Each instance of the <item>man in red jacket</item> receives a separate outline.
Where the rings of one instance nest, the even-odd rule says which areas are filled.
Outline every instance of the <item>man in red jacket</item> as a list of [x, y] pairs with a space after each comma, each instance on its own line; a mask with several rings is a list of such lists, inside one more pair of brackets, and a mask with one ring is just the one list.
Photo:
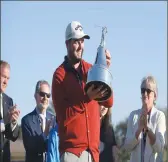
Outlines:
[[[113, 95], [107, 101], [99, 103], [93, 99], [99, 98], [105, 95], [106, 90], [101, 90], [100, 91], [101, 87], [96, 88], [92, 85], [85, 94], [84, 88], [87, 80], [87, 73], [91, 65], [83, 60], [82, 58], [84, 47], [84, 39], [90, 39], [90, 37], [84, 33], [82, 25], [78, 21], [73, 21], [66, 27], [65, 41], [67, 50], [67, 54], [63, 63], [58, 67], [54, 73], [53, 77], [52, 86], [52, 97], [55, 110], [57, 115], [58, 125], [58, 131], [60, 143], [59, 148], [61, 156], [61, 162], [74, 162], [78, 160], [78, 162], [99, 162], [99, 155], [100, 125], [100, 121], [99, 104], [109, 108], [113, 106]], [[106, 56], [107, 64], [110, 65], [111, 58], [110, 54], [106, 49]]]

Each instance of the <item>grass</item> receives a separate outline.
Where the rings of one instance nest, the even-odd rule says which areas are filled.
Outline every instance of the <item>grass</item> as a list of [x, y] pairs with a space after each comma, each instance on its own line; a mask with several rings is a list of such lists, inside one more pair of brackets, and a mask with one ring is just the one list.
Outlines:
[[[25, 153], [23, 152], [14, 152], [12, 153], [11, 154], [11, 158], [12, 162], [25, 162]], [[167, 162], [168, 160], [168, 156], [166, 150], [164, 152], [163, 158], [163, 162]]]
[[22, 152], [12, 152], [11, 155], [11, 161], [14, 162], [24, 162], [25, 160], [25, 154]]
[[11, 161], [14, 162], [25, 162], [25, 150], [23, 145], [23, 141], [22, 140], [18, 140], [14, 142], [12, 142], [10, 143], [11, 147], [10, 145], [11, 153]]
[[[12, 141], [11, 144], [11, 161], [14, 162], [25, 162], [25, 152], [22, 141], [17, 140], [17, 141], [13, 143]], [[167, 156], [168, 150], [165, 149], [164, 151], [163, 158], [163, 162], [168, 162], [168, 154]]]

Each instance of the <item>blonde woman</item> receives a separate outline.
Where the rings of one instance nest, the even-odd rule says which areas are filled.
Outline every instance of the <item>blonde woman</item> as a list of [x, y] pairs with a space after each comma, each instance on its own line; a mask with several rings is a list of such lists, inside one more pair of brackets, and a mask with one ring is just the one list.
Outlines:
[[143, 79], [141, 85], [142, 108], [134, 111], [130, 114], [128, 121], [126, 137], [125, 143], [124, 147], [129, 151], [131, 151], [131, 157], [130, 162], [162, 162], [162, 160], [159, 154], [162, 154], [164, 148], [165, 142], [165, 137], [164, 137], [166, 130], [166, 123], [165, 116], [163, 112], [156, 109], [155, 105], [158, 93], [157, 86], [156, 82], [153, 76], [148, 76], [144, 78]]

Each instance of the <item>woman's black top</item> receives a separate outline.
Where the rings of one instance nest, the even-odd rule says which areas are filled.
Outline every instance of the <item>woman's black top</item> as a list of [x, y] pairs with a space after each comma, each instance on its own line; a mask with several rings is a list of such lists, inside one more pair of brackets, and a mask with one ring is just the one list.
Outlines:
[[116, 145], [116, 143], [113, 127], [111, 126], [109, 127], [109, 131], [111, 131], [110, 133], [106, 133], [104, 128], [103, 125], [103, 123], [100, 130], [100, 139], [102, 143], [103, 141], [104, 145], [104, 149], [100, 154], [99, 158], [99, 162], [114, 162], [114, 160], [112, 150], [112, 146]]

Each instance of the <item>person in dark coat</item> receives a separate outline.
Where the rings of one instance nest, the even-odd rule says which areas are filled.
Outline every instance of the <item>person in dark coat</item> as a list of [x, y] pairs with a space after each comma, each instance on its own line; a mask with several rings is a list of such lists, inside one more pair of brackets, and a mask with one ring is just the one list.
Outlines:
[[28, 162], [46, 162], [47, 142], [49, 132], [52, 126], [52, 120], [54, 120], [54, 115], [47, 111], [48, 105], [49, 107], [50, 91], [50, 86], [48, 82], [44, 80], [41, 80], [37, 82], [35, 91], [35, 95], [36, 105], [33, 111], [24, 116], [21, 121], [22, 133], [23, 138], [23, 142], [26, 153], [25, 161]]
[[99, 162], [117, 162], [119, 149], [118, 148], [115, 138], [115, 136], [113, 128], [111, 121], [111, 108], [105, 108], [104, 106], [100, 106], [100, 120], [101, 124], [100, 131], [100, 153]]
[[9, 96], [5, 94], [5, 91], [8, 85], [8, 82], [10, 78], [10, 66], [6, 61], [0, 60], [0, 101], [0, 142], [0, 161], [3, 162], [9, 162], [11, 161], [10, 152], [10, 140], [14, 142], [15, 141], [16, 141], [19, 135], [19, 126], [17, 122], [20, 114], [20, 112], [17, 107], [17, 105], [13, 105], [13, 100]]

